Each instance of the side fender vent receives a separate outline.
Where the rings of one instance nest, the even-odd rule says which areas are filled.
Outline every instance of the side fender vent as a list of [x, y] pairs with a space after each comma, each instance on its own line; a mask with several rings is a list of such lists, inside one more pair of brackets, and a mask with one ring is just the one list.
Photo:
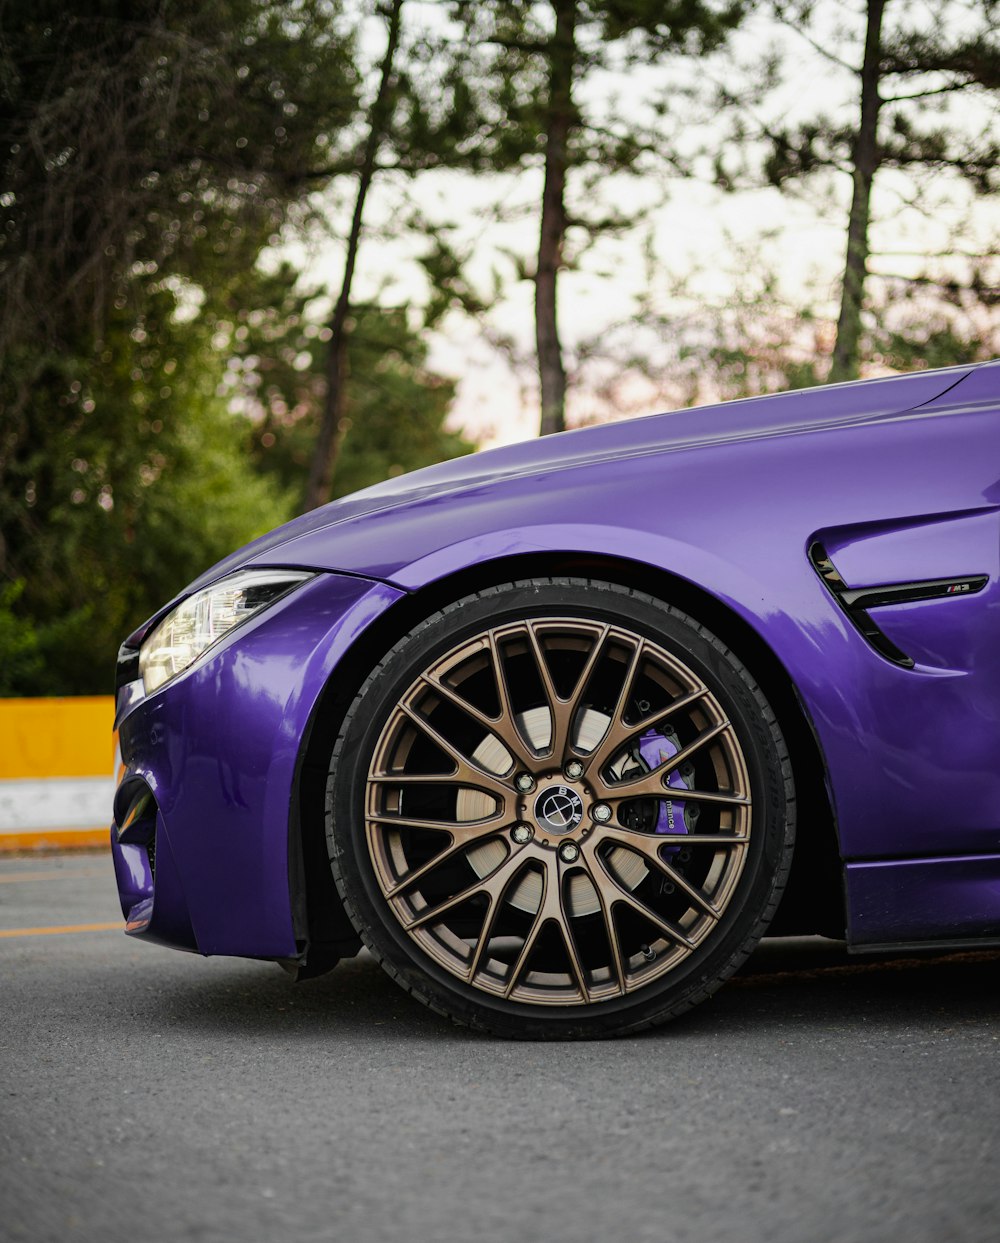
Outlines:
[[946, 597], [951, 598], [973, 594], [982, 590], [988, 582], [988, 575], [974, 575], [955, 578], [925, 580], [894, 584], [885, 584], [854, 588], [846, 583], [822, 544], [817, 541], [810, 545], [808, 555], [813, 567], [841, 608], [874, 649], [887, 659], [904, 668], [914, 668], [914, 661], [888, 638], [872, 618], [868, 610], [881, 605], [900, 604]]

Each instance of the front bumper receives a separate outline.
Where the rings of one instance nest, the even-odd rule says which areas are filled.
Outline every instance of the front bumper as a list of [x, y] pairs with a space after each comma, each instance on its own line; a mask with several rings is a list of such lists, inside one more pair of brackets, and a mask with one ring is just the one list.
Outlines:
[[[390, 586], [355, 577], [323, 572], [227, 636], [191, 668], [146, 698], [140, 680], [127, 681], [118, 691], [116, 724], [122, 760], [110, 838], [127, 933], [141, 938], [201, 953], [277, 959], [294, 957], [302, 950], [296, 939], [290, 891], [289, 829], [299, 761], [315, 708], [335, 668], [364, 630], [403, 594]], [[129, 822], [139, 794], [147, 789], [152, 796]]]

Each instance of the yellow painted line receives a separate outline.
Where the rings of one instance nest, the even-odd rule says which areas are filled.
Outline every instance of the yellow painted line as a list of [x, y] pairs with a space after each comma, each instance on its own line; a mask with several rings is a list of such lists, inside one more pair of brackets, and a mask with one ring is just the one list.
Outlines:
[[97, 829], [71, 830], [40, 830], [8, 833], [0, 832], [0, 855], [6, 852], [40, 851], [51, 850], [77, 850], [101, 848], [110, 848], [110, 831], [108, 826]]
[[0, 938], [10, 938], [15, 937], [81, 933], [98, 931], [121, 930], [122, 926], [121, 920], [115, 922], [27, 928], [4, 930], [0, 930]]
[[0, 884], [56, 879], [61, 880], [69, 879], [90, 878], [109, 875], [106, 869], [77, 871], [65, 871], [53, 869], [41, 871], [24, 871], [0, 876]]
[[114, 698], [110, 696], [21, 699], [0, 699], [0, 779], [90, 776], [107, 776], [113, 769], [113, 746]]

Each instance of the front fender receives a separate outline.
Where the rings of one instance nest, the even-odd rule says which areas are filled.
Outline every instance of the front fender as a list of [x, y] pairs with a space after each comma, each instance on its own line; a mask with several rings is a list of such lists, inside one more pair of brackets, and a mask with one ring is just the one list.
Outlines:
[[119, 737], [123, 765], [120, 790], [144, 781], [156, 798], [156, 880], [148, 869], [129, 867], [128, 853], [141, 849], [113, 840], [122, 901], [130, 934], [212, 954], [267, 958], [293, 957], [297, 951], [289, 894], [289, 820], [301, 743], [318, 699], [353, 643], [402, 593], [396, 588], [354, 577], [322, 573], [222, 641], [202, 662], [149, 696], [142, 696], [142, 682], [128, 684], [120, 693]]

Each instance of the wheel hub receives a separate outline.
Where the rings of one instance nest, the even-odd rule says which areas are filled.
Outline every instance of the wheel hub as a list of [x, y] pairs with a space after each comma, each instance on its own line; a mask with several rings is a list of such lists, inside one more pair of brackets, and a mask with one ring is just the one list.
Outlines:
[[572, 832], [580, 826], [584, 817], [584, 803], [577, 791], [568, 785], [562, 784], [545, 785], [535, 800], [533, 811], [535, 820], [541, 829], [556, 835], [564, 835]]

